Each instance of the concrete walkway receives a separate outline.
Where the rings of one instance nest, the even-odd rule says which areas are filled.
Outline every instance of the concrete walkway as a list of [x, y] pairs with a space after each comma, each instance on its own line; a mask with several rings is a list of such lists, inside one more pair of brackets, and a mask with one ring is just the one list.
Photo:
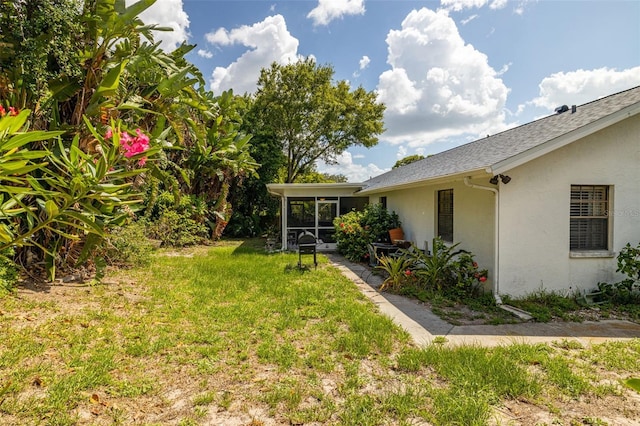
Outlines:
[[401, 296], [388, 293], [381, 293], [377, 290], [383, 281], [380, 276], [372, 273], [371, 269], [363, 265], [352, 263], [339, 255], [330, 253], [326, 255], [332, 263], [336, 267], [347, 277], [379, 308], [380, 312], [388, 316], [411, 335], [416, 344], [421, 345], [429, 344], [437, 337], [445, 337], [448, 344], [474, 344], [484, 346], [494, 346], [513, 343], [536, 343], [566, 340], [577, 341], [584, 345], [611, 340], [628, 340], [640, 337], [640, 324], [619, 320], [587, 321], [580, 323], [543, 323], [527, 322], [514, 324], [492, 325], [477, 325], [455, 326], [443, 320], [417, 301]]

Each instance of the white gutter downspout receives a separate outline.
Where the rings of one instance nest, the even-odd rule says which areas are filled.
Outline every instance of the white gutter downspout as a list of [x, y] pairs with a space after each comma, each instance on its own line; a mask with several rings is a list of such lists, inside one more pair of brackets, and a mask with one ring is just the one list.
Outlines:
[[469, 187], [476, 189], [485, 190], [493, 192], [495, 196], [494, 201], [495, 205], [494, 224], [494, 275], [492, 292], [497, 305], [502, 305], [502, 301], [499, 294], [499, 192], [497, 188], [494, 188], [471, 184], [468, 177], [464, 177], [464, 184]]

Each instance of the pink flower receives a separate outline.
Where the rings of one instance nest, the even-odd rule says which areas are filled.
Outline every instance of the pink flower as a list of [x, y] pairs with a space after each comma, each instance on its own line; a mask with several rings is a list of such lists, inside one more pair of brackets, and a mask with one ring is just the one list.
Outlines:
[[483, 276], [479, 278], [480, 283], [481, 282], [485, 282], [487, 279], [487, 277]]
[[112, 133], [112, 129], [110, 128], [109, 127], [105, 133], [104, 138], [107, 139], [111, 139], [113, 135]]
[[138, 165], [142, 167], [143, 166], [146, 164], [147, 158], [145, 157], [143, 157], [138, 161]]
[[408, 269], [405, 271], [405, 275], [408, 276], [410, 276], [412, 272], [410, 272], [412, 271]]
[[6, 115], [6, 111], [2, 105], [0, 105], [0, 117], [2, 117]]
[[9, 107], [9, 115], [12, 116], [17, 116], [19, 114], [19, 110], [18, 110], [14, 107]]
[[124, 152], [124, 156], [127, 158], [130, 158], [138, 154], [145, 152], [149, 147], [149, 137], [142, 133], [140, 129], [137, 129], [136, 132], [137, 136], [133, 137], [124, 131], [121, 136], [121, 145]]
[[478, 266], [477, 262], [473, 262], [473, 264], [472, 264], [474, 268], [477, 268]]

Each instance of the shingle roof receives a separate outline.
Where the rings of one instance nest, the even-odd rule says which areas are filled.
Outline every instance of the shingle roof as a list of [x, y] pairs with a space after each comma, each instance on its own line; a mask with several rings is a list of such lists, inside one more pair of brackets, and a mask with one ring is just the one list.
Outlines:
[[640, 102], [640, 86], [621, 92], [578, 106], [576, 112], [569, 111], [558, 113], [440, 153], [395, 169], [364, 182], [363, 192], [373, 192], [389, 188], [402, 186], [491, 167], [495, 165], [604, 118], [625, 108]]

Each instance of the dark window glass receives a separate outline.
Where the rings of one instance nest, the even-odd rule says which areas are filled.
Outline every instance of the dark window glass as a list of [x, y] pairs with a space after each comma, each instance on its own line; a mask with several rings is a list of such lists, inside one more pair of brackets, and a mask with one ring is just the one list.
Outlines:
[[315, 199], [312, 197], [300, 197], [296, 198], [287, 198], [287, 221], [288, 227], [315, 227]]
[[318, 227], [332, 227], [334, 218], [337, 216], [337, 202], [318, 201]]
[[439, 190], [436, 196], [438, 196], [437, 209], [437, 233], [439, 237], [448, 242], [453, 242], [453, 189]]
[[380, 203], [385, 210], [387, 209], [387, 198], [385, 195], [384, 197], [380, 197]]
[[340, 197], [340, 206], [339, 210], [341, 215], [347, 214], [352, 211], [363, 211], [368, 203], [369, 199], [368, 197]]

